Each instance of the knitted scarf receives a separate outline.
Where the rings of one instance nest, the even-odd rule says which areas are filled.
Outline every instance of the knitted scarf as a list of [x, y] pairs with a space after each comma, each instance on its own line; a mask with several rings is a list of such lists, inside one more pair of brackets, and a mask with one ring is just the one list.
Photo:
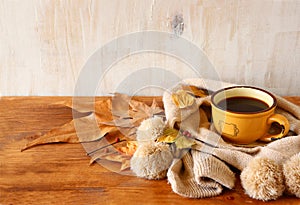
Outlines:
[[[174, 192], [182, 196], [193, 198], [213, 197], [220, 194], [224, 187], [231, 189], [234, 187], [236, 177], [231, 168], [233, 167], [241, 171], [245, 169], [253, 159], [259, 157], [271, 159], [278, 164], [281, 164], [296, 154], [300, 152], [300, 108], [292, 103], [279, 96], [276, 96], [278, 104], [276, 112], [282, 114], [289, 120], [290, 124], [291, 135], [270, 143], [249, 147], [235, 145], [225, 142], [215, 130], [208, 120], [209, 113], [205, 112], [205, 106], [210, 103], [210, 96], [196, 99], [196, 103], [189, 107], [180, 109], [173, 103], [171, 94], [180, 88], [176, 87], [170, 91], [166, 91], [163, 96], [163, 100], [168, 126], [173, 127], [179, 124], [181, 129], [188, 131], [197, 139], [198, 143], [182, 156], [174, 159], [167, 173], [168, 180]], [[191, 85], [207, 89], [213, 92], [219, 89], [233, 85], [217, 81], [196, 78], [184, 80], [181, 84]]]

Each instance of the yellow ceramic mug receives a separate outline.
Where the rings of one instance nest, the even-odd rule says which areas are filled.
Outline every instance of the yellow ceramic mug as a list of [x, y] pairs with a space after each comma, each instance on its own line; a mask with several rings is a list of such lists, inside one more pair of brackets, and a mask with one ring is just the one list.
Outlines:
[[[252, 143], [257, 140], [271, 141], [273, 139], [281, 138], [287, 134], [289, 130], [289, 122], [284, 116], [274, 113], [277, 103], [276, 98], [269, 92], [259, 88], [248, 86], [236, 86], [223, 89], [216, 92], [212, 95], [212, 116], [214, 125], [217, 131], [226, 139], [235, 143], [244, 144]], [[273, 135], [269, 134], [270, 127], [273, 122], [277, 122], [282, 127], [282, 131], [280, 133]]]

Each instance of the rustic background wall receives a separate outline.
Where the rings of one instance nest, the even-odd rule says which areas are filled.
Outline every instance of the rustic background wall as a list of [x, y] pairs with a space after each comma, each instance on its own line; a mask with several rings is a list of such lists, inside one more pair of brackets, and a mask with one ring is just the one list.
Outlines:
[[[191, 0], [187, 1], [177, 0], [71, 0], [0, 0], [0, 95], [73, 95], [76, 81], [82, 68], [89, 57], [101, 46], [122, 35], [139, 31], [150, 30], [171, 32], [192, 42], [204, 50], [222, 80], [236, 83], [251, 84], [267, 88], [281, 95], [300, 95], [300, 0]], [[180, 74], [183, 78], [192, 76], [185, 64], [169, 56], [153, 53], [143, 53], [134, 56], [130, 56], [114, 65], [110, 79], [105, 81], [103, 86], [107, 92], [114, 90], [123, 77], [140, 68], [151, 67], [161, 67]], [[175, 27], [175, 21], [182, 23]], [[156, 76], [147, 76], [152, 79]]]

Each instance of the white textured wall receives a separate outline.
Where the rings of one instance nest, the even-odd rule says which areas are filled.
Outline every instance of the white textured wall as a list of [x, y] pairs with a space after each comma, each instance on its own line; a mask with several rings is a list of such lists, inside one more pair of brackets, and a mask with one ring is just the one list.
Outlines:
[[[49, 0], [0, 0], [0, 95], [73, 95], [76, 81], [83, 66], [89, 57], [101, 46], [122, 35], [138, 31], [149, 30], [172, 32], [172, 21], [176, 15], [183, 17], [184, 29], [181, 36], [202, 48], [215, 67], [222, 80], [238, 83], [250, 84], [268, 88], [281, 95], [300, 95], [300, 0], [292, 0], [186, 0], [71, 0], [67, 1]], [[134, 70], [144, 67], [164, 67], [170, 71], [179, 73], [187, 69], [184, 64], [169, 56], [150, 53], [145, 53], [129, 57], [116, 64], [109, 80], [104, 81], [103, 87], [107, 92], [112, 91], [123, 77]], [[192, 76], [187, 72], [183, 72], [182, 76]]]

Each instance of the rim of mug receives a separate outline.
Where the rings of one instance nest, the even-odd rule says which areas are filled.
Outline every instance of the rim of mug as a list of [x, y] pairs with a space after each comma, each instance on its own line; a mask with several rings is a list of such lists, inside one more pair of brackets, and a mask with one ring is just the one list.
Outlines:
[[[211, 102], [213, 105], [215, 107], [223, 111], [230, 112], [228, 113], [241, 114], [254, 114], [263, 113], [273, 109], [273, 108], [277, 106], [277, 100], [275, 96], [270, 92], [264, 89], [258, 87], [245, 85], [242, 85], [238, 86], [232, 86], [224, 88], [221, 89], [214, 92], [211, 97]], [[237, 88], [248, 88], [258, 90], [267, 94], [272, 97], [273, 101], [273, 104], [266, 109], [260, 110], [262, 111], [250, 112], [241, 112], [231, 111], [224, 109], [223, 109], [214, 102], [214, 99], [216, 95], [227, 90], [235, 89]]]

